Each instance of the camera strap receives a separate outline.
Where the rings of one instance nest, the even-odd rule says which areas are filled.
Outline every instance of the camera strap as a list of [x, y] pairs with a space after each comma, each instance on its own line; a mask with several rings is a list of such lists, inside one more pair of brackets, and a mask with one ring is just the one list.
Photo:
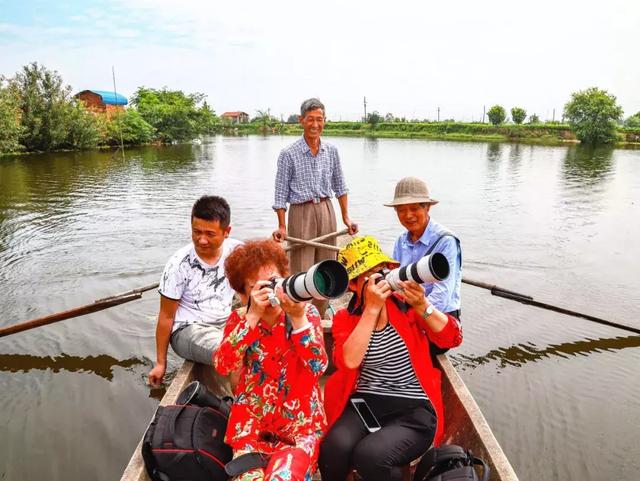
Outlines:
[[431, 254], [443, 238], [448, 237], [452, 237], [456, 241], [457, 247], [457, 257], [459, 261], [460, 266], [462, 266], [462, 256], [460, 246], [460, 240], [451, 232], [446, 231], [436, 239], [436, 240], [428, 249], [425, 254], [426, 257]]

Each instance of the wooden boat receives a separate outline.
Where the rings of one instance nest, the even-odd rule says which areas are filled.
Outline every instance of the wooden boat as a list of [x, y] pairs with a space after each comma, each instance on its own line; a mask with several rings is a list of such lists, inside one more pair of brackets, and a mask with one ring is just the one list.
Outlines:
[[[443, 401], [445, 408], [445, 432], [443, 443], [456, 444], [472, 450], [474, 454], [484, 459], [491, 468], [490, 481], [515, 481], [519, 480], [471, 394], [446, 355], [438, 355], [438, 361], [443, 374], [442, 379]], [[185, 361], [159, 404], [165, 405], [174, 403], [180, 392], [193, 380], [198, 380], [203, 383], [213, 392], [223, 396], [212, 367]], [[139, 443], [123, 474], [121, 481], [149, 481], [141, 454], [141, 443]], [[329, 328], [325, 325], [325, 341], [328, 352], [333, 344]]]

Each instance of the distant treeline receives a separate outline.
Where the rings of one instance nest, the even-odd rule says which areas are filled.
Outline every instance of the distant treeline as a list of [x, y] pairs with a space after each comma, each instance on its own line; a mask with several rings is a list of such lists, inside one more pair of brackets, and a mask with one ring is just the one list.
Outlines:
[[[130, 106], [125, 109], [100, 113], [87, 109], [82, 101], [73, 97], [71, 87], [65, 86], [60, 75], [35, 62], [25, 66], [11, 78], [0, 77], [0, 153], [31, 152], [157, 143], [187, 142], [201, 135], [217, 133], [301, 134], [302, 130], [296, 114], [289, 115], [286, 123], [273, 117], [269, 110], [256, 112], [256, 116], [249, 123], [222, 122], [205, 100], [205, 95], [200, 93], [186, 94], [180, 90], [138, 88], [130, 100]], [[578, 140], [587, 143], [640, 143], [640, 111], [623, 121], [623, 111], [612, 94], [594, 87], [573, 94], [563, 110], [566, 123], [541, 122], [536, 114], [528, 115], [522, 107], [511, 107], [509, 120], [506, 109], [499, 105], [492, 106], [487, 112], [488, 123], [468, 123], [446, 120], [442, 122], [407, 120], [389, 113], [383, 116], [375, 111], [368, 114], [365, 122], [326, 122], [325, 135], [403, 138], [434, 138], [458, 140], [513, 140], [544, 143], [559, 143]]]
[[107, 113], [97, 113], [86, 108], [83, 102], [73, 97], [71, 87], [64, 85], [62, 77], [55, 71], [51, 71], [36, 63], [24, 66], [13, 78], [0, 77], [0, 153], [51, 151], [63, 149], [84, 149], [105, 146], [182, 142], [191, 140], [201, 135], [220, 131], [221, 122], [200, 93], [186, 94], [180, 91], [139, 87], [131, 99], [131, 106], [119, 111]]
[[[324, 134], [330, 136], [361, 136], [379, 138], [415, 138], [461, 140], [501, 140], [524, 141], [535, 143], [552, 144], [558, 144], [577, 140], [576, 134], [570, 125], [565, 123], [508, 124], [494, 125], [490, 124], [457, 122], [453, 121], [433, 122], [416, 121], [396, 122], [383, 122], [373, 125], [366, 122], [330, 122], [325, 123]], [[265, 129], [262, 123], [255, 122], [235, 126], [236, 131], [243, 134], [276, 133], [288, 135], [295, 135], [302, 134], [302, 127], [298, 124], [273, 122], [269, 129]], [[616, 141], [622, 143], [640, 143], [640, 128], [619, 127], [616, 132]]]

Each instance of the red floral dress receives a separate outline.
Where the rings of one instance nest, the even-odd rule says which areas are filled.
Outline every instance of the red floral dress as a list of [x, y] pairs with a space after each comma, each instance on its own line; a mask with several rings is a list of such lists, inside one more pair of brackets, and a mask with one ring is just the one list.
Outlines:
[[270, 453], [294, 447], [302, 449], [311, 459], [311, 464], [315, 466], [319, 442], [326, 428], [326, 420], [318, 381], [328, 364], [320, 318], [314, 306], [308, 305], [306, 313], [309, 324], [306, 328], [287, 333], [284, 311], [271, 328], [262, 320], [252, 329], [244, 316], [244, 309], [234, 311], [226, 323], [223, 340], [214, 357], [214, 367], [220, 374], [227, 375], [233, 371], [241, 370], [239, 382], [236, 388], [236, 398], [231, 411], [225, 440], [236, 451], [257, 451]]

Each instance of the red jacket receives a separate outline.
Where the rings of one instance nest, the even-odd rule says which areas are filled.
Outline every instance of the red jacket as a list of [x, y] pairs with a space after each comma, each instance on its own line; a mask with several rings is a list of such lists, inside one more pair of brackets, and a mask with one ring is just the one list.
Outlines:
[[[435, 333], [428, 329], [424, 320], [410, 308], [406, 313], [402, 312], [394, 300], [390, 298], [385, 301], [389, 322], [395, 328], [407, 347], [412, 365], [420, 384], [434, 406], [437, 417], [437, 426], [434, 444], [438, 446], [444, 432], [444, 416], [441, 389], [441, 371], [433, 366], [429, 352], [429, 340], [441, 348], [457, 347], [462, 341], [462, 331], [458, 321], [448, 314], [448, 322], [442, 331]], [[341, 415], [350, 396], [355, 390], [360, 369], [351, 369], [345, 366], [343, 348], [346, 341], [362, 316], [351, 314], [344, 308], [334, 315], [332, 331], [334, 341], [333, 360], [337, 370], [327, 381], [324, 391], [325, 408], [329, 429]]]

